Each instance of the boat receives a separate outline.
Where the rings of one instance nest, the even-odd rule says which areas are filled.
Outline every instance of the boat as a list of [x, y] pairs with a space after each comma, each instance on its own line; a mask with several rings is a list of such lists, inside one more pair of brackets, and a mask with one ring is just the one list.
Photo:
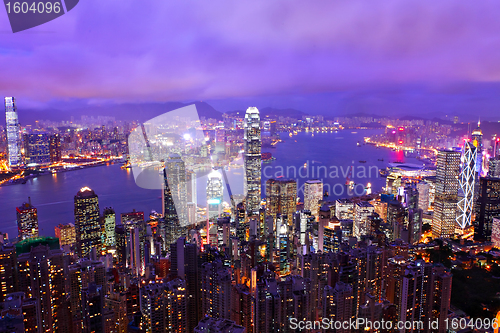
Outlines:
[[329, 195], [329, 192], [327, 191], [325, 191], [323, 196], [326, 197], [330, 196]]
[[294, 136], [293, 135], [290, 131], [289, 136], [290, 137]]
[[359, 141], [357, 143], [358, 148], [359, 147], [361, 146], [361, 145]]
[[360, 160], [359, 163], [365, 163], [368, 161], [364, 160]]
[[389, 172], [385, 169], [380, 169], [379, 172], [380, 176], [383, 177], [387, 177], [388, 173]]

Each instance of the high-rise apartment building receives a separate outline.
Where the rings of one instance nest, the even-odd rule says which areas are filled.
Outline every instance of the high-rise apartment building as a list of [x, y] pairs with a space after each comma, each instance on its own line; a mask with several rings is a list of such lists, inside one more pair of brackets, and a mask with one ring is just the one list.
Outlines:
[[69, 323], [66, 311], [69, 307], [66, 303], [67, 296], [65, 288], [65, 264], [64, 255], [62, 251], [58, 249], [59, 243], [54, 243], [51, 245], [43, 245], [44, 240], [33, 240], [29, 239], [20, 244], [16, 244], [18, 256], [17, 260], [18, 268], [18, 276], [19, 290], [25, 293], [28, 298], [35, 298], [39, 303], [41, 318], [40, 324], [43, 332], [61, 332], [66, 330]]
[[432, 233], [433, 237], [449, 237], [455, 233], [458, 196], [460, 169], [460, 159], [461, 155], [459, 152], [451, 150], [442, 150], [438, 152], [437, 158], [436, 185], [434, 205], [434, 214], [432, 224]]
[[98, 197], [92, 189], [83, 186], [74, 198], [74, 205], [75, 227], [76, 234], [77, 252], [80, 257], [83, 258], [88, 256], [94, 247], [97, 253], [100, 253], [102, 244], [101, 235], [101, 223]]
[[31, 238], [38, 237], [39, 234], [38, 217], [37, 209], [31, 204], [31, 199], [29, 198], [28, 202], [23, 204], [19, 207], [16, 208], [17, 219], [18, 231], [18, 236], [20, 240]]
[[21, 141], [20, 126], [18, 120], [18, 116], [17, 111], [16, 102], [14, 97], [5, 97], [6, 126], [7, 140], [8, 163], [10, 167], [18, 167], [22, 164], [21, 147]]
[[261, 140], [260, 119], [259, 110], [255, 107], [251, 107], [246, 110], [244, 125], [244, 193], [246, 197], [246, 210], [250, 213], [257, 213], [259, 210], [261, 199]]

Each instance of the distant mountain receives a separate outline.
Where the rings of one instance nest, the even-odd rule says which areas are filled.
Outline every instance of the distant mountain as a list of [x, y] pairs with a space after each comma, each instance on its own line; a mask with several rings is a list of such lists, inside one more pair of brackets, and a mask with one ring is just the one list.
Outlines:
[[93, 105], [89, 105], [85, 107], [69, 110], [45, 109], [38, 110], [30, 109], [18, 109], [21, 124], [27, 124], [34, 123], [35, 120], [46, 120], [55, 121], [70, 120], [73, 116], [76, 122], [83, 116], [90, 116], [94, 117], [101, 116], [109, 116], [114, 117], [118, 120], [131, 121], [135, 120], [142, 122], [155, 117], [164, 113], [170, 111], [189, 105], [195, 104], [200, 117], [211, 118], [222, 120], [222, 113], [217, 111], [210, 105], [204, 102], [183, 103], [179, 102], [168, 102], [164, 103], [134, 103]]
[[[309, 114], [295, 109], [290, 108], [284, 109], [279, 109], [270, 107], [260, 108], [259, 111], [261, 119], [264, 119], [268, 117], [289, 117], [299, 119]], [[239, 116], [243, 117], [246, 111], [240, 110], [230, 111], [225, 113], [234, 116]]]

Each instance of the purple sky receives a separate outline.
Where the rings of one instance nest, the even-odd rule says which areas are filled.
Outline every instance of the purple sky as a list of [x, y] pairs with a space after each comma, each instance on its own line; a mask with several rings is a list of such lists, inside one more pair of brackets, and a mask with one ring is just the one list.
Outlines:
[[23, 32], [12, 34], [5, 11], [0, 10], [0, 91], [3, 96], [17, 96], [19, 105], [44, 107], [56, 101], [64, 101], [84, 103], [206, 100], [220, 110], [242, 108], [253, 102], [258, 106], [295, 107], [307, 112], [329, 113], [333, 109], [342, 112], [396, 112], [402, 108], [411, 113], [417, 107], [426, 111], [467, 112], [474, 108], [493, 117], [500, 107], [500, 1], [419, 1], [238, 0], [82, 0], [72, 11], [56, 20]]

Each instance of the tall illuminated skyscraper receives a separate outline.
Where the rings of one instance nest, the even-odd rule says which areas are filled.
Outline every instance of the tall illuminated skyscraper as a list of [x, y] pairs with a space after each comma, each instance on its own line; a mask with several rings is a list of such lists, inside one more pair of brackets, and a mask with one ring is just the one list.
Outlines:
[[50, 136], [46, 133], [32, 133], [24, 135], [25, 153], [26, 164], [48, 164], [51, 162], [50, 153]]
[[39, 231], [37, 209], [31, 204], [31, 200], [29, 199], [28, 203], [23, 203], [20, 207], [16, 207], [17, 220], [18, 228], [18, 234], [19, 240], [21, 240], [38, 237]]
[[461, 155], [459, 152], [451, 150], [442, 150], [438, 152], [437, 159], [436, 182], [434, 209], [434, 214], [432, 224], [432, 233], [433, 237], [449, 237], [454, 234], [455, 228], [457, 210], [459, 182], [460, 168], [460, 161]]
[[171, 195], [174, 202], [177, 215], [179, 222], [181, 226], [185, 226], [187, 223], [187, 212], [186, 208], [187, 202], [187, 197], [186, 174], [185, 163], [178, 154], [171, 154], [167, 160], [165, 160], [165, 168], [167, 173], [168, 181], [168, 186], [170, 189]]
[[104, 232], [102, 233], [102, 237], [101, 237], [105, 247], [111, 247], [116, 245], [115, 235], [116, 219], [116, 214], [112, 207], [108, 208], [105, 208], [103, 212]]
[[275, 218], [279, 214], [287, 217], [288, 224], [292, 224], [293, 219], [293, 215], [297, 209], [296, 210], [297, 188], [297, 184], [295, 180], [270, 179], [266, 181], [266, 203], [267, 213]]
[[317, 218], [319, 209], [319, 201], [323, 199], [323, 182], [320, 180], [307, 180], [304, 185], [304, 209], [311, 211], [311, 214]]
[[460, 175], [460, 183], [459, 196], [458, 209], [457, 224], [463, 229], [471, 225], [472, 219], [472, 214], [474, 206], [476, 175], [475, 169], [477, 156], [477, 149], [473, 143], [466, 141], [464, 145], [462, 157], [462, 167]]
[[246, 198], [246, 211], [252, 213], [256, 213], [259, 211], [261, 198], [261, 140], [260, 119], [259, 110], [255, 107], [251, 107], [247, 109], [244, 122], [244, 191]]
[[473, 145], [477, 148], [476, 170], [477, 179], [479, 179], [479, 177], [483, 175], [482, 172], [482, 162], [483, 144], [482, 139], [483, 135], [482, 131], [480, 127], [480, 121], [478, 121], [478, 126], [472, 133], [472, 141]]
[[8, 162], [10, 167], [17, 167], [22, 164], [21, 153], [20, 124], [19, 126], [18, 117], [15, 99], [14, 97], [5, 97], [6, 126], [7, 139], [8, 147]]
[[220, 214], [222, 209], [223, 193], [223, 188], [222, 175], [217, 171], [212, 171], [208, 176], [207, 186], [206, 190], [207, 198], [207, 203], [208, 217], [218, 217]]
[[75, 225], [77, 248], [77, 252], [81, 258], [83, 258], [89, 255], [92, 248], [96, 247], [96, 251], [100, 251], [102, 243], [101, 238], [101, 233], [100, 214], [98, 197], [92, 189], [83, 186], [74, 198], [74, 205]]

